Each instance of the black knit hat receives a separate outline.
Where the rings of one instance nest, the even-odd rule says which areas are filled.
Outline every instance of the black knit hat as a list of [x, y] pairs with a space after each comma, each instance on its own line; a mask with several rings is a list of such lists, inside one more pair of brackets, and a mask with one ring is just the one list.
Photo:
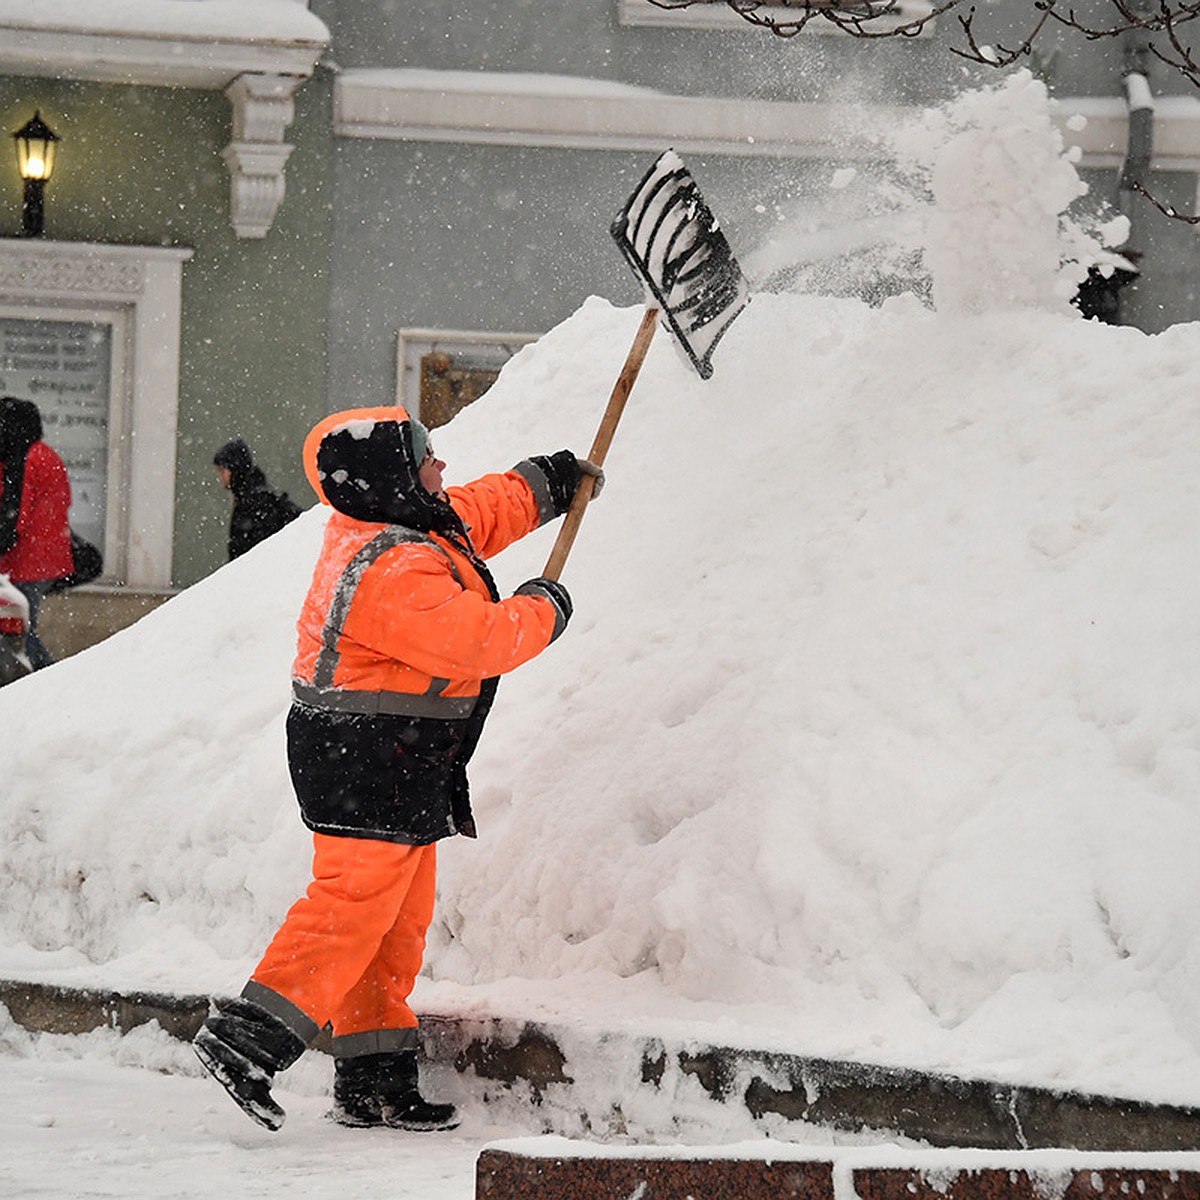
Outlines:
[[222, 445], [215, 453], [213, 459], [214, 466], [227, 468], [236, 474], [250, 471], [254, 465], [253, 457], [247, 444], [242, 438], [235, 438]]

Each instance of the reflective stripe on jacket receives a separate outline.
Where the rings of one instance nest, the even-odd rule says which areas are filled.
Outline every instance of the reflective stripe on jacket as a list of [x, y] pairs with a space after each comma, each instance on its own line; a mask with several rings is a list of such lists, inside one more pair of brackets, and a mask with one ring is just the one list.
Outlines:
[[495, 600], [486, 572], [467, 551], [489, 558], [535, 528], [546, 515], [523, 463], [519, 469], [448, 490], [449, 501], [471, 533], [470, 548], [438, 534], [358, 520], [335, 510], [329, 519], [321, 552], [298, 624], [298, 650], [293, 669], [294, 702], [288, 723], [290, 767], [305, 822], [319, 832], [423, 844], [459, 831], [470, 821], [465, 766], [484, 714], [478, 700], [484, 683], [532, 659], [549, 645], [556, 621], [552, 603], [530, 595]]

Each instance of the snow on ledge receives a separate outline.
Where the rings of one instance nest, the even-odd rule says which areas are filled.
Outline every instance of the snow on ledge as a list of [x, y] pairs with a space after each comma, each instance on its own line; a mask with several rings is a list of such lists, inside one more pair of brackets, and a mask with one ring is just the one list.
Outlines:
[[[480, 144], [498, 144], [585, 149], [658, 150], [670, 145], [682, 152], [854, 162], [877, 158], [876, 135], [920, 116], [918, 107], [876, 105], [850, 106], [809, 102], [678, 96], [613, 81], [555, 75], [404, 69], [349, 69], [339, 74], [335, 86], [334, 129], [336, 136]], [[1099, 168], [1118, 167], [1126, 151], [1127, 104], [1119, 97], [1069, 97], [1056, 102], [1057, 120], [1066, 145], [1078, 147], [1081, 166]], [[1155, 170], [1200, 171], [1200, 98], [1162, 97], [1156, 100]]]
[[329, 32], [323, 22], [308, 10], [305, 0], [217, 0], [39, 0], [35, 5], [26, 0], [0, 0], [0, 28], [98, 34], [109, 36], [204, 38], [256, 41], [329, 43]]
[[222, 89], [242, 73], [308, 76], [331, 39], [327, 27], [299, 0], [81, 0], [42, 0], [34, 6], [26, 0], [0, 0], [0, 73], [135, 84]]
[[[878, 155], [872, 143], [875, 130], [915, 116], [918, 109], [884, 106], [851, 109], [840, 105], [759, 101], [746, 98], [684, 97], [612, 81], [552, 75], [458, 71], [351, 69], [339, 74], [335, 83], [334, 130], [337, 136], [409, 140], [621, 150], [658, 150], [670, 144], [682, 152], [710, 152], [736, 155], [864, 160]], [[847, 137], [850, 117], [862, 135]]]
[[342, 77], [351, 79], [355, 85], [444, 92], [468, 92], [553, 97], [571, 96], [592, 97], [663, 98], [664, 93], [656, 90], [609, 80], [563, 75], [534, 73], [427, 69], [419, 68], [364, 68], [344, 71]]
[[[1086, 167], [1117, 168], [1124, 158], [1127, 138], [1128, 106], [1123, 98], [1115, 96], [1083, 96], [1062, 98], [1055, 101], [1056, 118], [1068, 146], [1079, 146], [1082, 155], [1081, 164]], [[1200, 171], [1200, 99], [1190, 96], [1159, 96], [1154, 99], [1154, 170]]]

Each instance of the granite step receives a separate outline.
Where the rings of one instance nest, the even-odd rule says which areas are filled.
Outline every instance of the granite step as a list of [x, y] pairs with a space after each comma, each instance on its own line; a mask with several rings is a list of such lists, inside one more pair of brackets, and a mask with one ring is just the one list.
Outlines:
[[[631, 1077], [659, 1102], [701, 1092], [715, 1103], [738, 1106], [765, 1126], [794, 1122], [856, 1133], [866, 1130], [936, 1146], [1008, 1150], [1065, 1147], [1083, 1151], [1156, 1152], [1200, 1150], [1200, 1109], [1120, 1097], [1061, 1091], [877, 1065], [605, 1031], [590, 1033], [512, 1018], [425, 1013], [420, 1016], [424, 1057], [471, 1078], [485, 1096], [522, 1087], [534, 1105], [545, 1097], [568, 1107], [606, 1080]], [[64, 987], [16, 980], [0, 980], [0, 1000], [18, 1024], [32, 1031], [74, 1034], [106, 1026], [126, 1032], [153, 1019], [172, 1037], [190, 1041], [213, 1003], [209, 996]], [[621, 1131], [619, 1111], [580, 1112], [581, 1121], [601, 1138]], [[324, 1033], [314, 1048], [329, 1052], [328, 1036]]]

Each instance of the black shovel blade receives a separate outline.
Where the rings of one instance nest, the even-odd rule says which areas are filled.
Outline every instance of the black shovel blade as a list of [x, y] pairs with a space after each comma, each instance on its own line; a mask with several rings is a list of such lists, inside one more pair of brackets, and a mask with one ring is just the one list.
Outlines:
[[661, 154], [612, 223], [611, 233], [631, 266], [652, 295], [667, 325], [703, 380], [712, 376], [711, 354], [720, 338], [750, 300], [748, 284], [717, 222], [686, 167], [674, 149]]

